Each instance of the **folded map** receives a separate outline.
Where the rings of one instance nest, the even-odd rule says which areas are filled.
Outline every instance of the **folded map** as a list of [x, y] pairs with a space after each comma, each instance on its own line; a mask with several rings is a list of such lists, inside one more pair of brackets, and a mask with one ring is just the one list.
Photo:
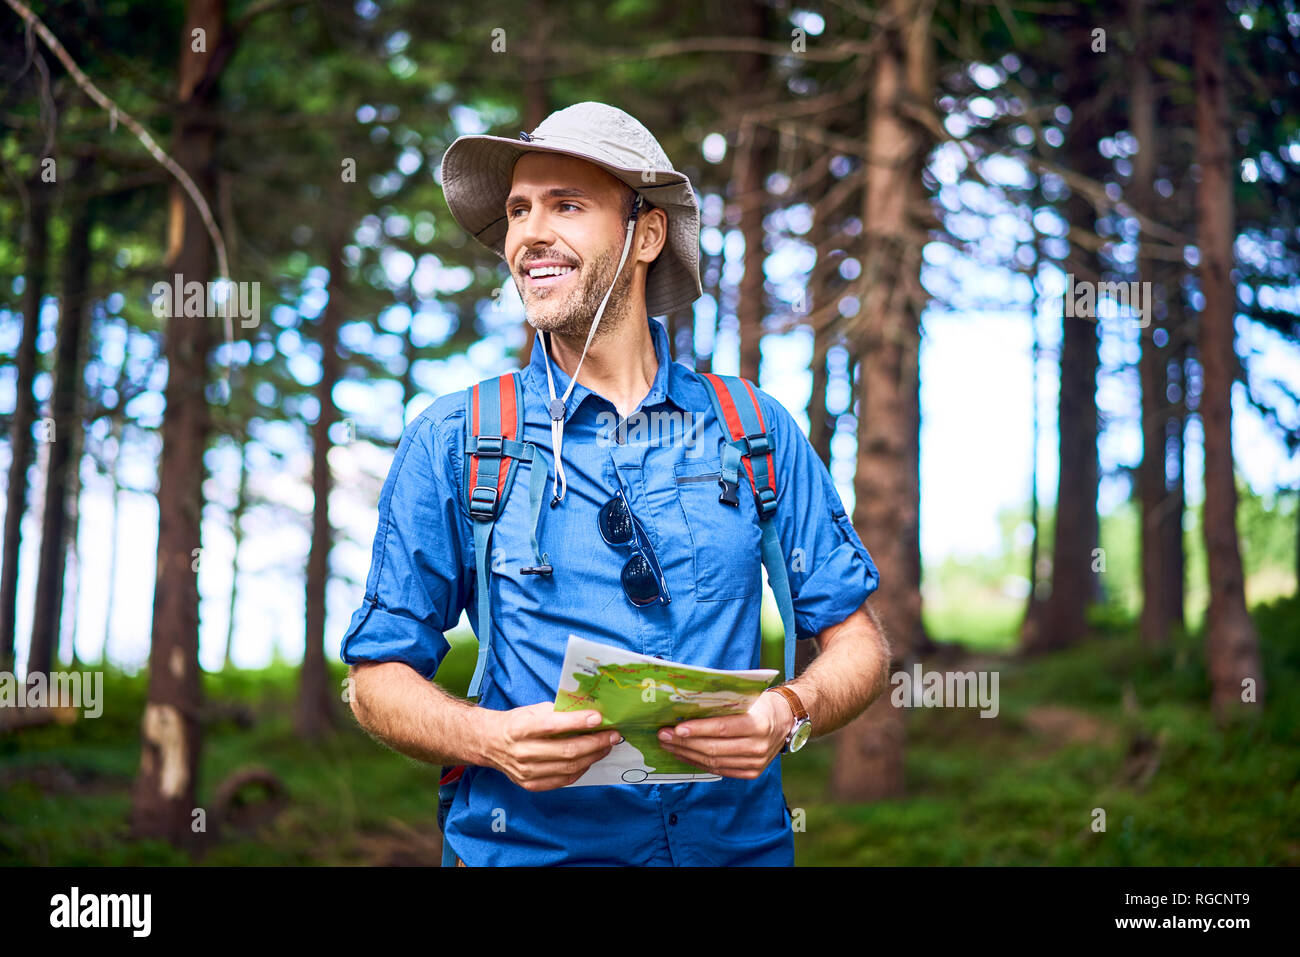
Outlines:
[[616, 728], [625, 739], [569, 787], [579, 786], [721, 780], [718, 776], [680, 759], [659, 747], [658, 731], [690, 719], [745, 713], [778, 673], [770, 669], [731, 671], [694, 666], [666, 660], [587, 640], [570, 634], [555, 702], [556, 711], [597, 710], [602, 716], [601, 728]]

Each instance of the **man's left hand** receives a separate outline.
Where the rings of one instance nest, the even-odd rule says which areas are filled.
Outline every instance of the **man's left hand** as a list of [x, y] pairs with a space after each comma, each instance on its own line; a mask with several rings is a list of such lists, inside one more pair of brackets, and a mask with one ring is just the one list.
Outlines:
[[659, 731], [659, 740], [662, 747], [676, 756], [705, 770], [722, 776], [749, 779], [757, 778], [780, 751], [795, 721], [791, 708], [781, 695], [761, 693], [748, 712], [736, 715], [691, 720]]

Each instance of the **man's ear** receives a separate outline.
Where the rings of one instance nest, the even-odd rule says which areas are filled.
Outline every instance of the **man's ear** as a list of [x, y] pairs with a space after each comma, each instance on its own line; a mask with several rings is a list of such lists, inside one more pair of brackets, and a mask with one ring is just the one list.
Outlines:
[[640, 238], [636, 240], [636, 262], [652, 263], [659, 255], [667, 241], [667, 215], [663, 210], [656, 207], [647, 213], [643, 213], [639, 219], [637, 229]]

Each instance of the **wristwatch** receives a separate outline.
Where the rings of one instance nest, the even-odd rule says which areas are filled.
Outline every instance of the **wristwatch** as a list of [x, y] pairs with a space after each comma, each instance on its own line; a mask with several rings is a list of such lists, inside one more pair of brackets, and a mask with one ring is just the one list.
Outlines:
[[778, 692], [787, 700], [794, 714], [795, 722], [784, 743], [780, 753], [783, 754], [796, 752], [804, 746], [811, 734], [812, 727], [810, 718], [797, 694], [790, 688], [783, 686], [776, 686], [765, 690]]

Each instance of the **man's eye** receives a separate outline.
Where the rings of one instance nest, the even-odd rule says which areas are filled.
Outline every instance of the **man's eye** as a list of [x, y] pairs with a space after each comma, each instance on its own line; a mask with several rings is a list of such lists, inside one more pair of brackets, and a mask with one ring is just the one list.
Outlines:
[[[517, 206], [507, 211], [507, 217], [510, 219], [518, 218], [516, 214], [526, 209], [526, 207], [521, 206]], [[562, 210], [565, 207], [571, 207], [575, 210], [580, 211], [581, 207], [571, 202], [565, 201], [558, 204], [557, 207]]]

